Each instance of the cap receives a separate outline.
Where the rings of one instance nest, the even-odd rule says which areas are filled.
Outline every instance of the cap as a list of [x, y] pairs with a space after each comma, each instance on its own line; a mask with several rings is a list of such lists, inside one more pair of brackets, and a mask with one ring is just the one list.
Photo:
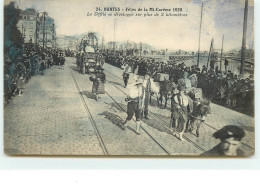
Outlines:
[[243, 129], [235, 125], [228, 125], [219, 130], [214, 133], [213, 136], [214, 137], [217, 139], [223, 140], [222, 141], [227, 139], [232, 138], [237, 141], [241, 141], [241, 140], [245, 135], [245, 133]]

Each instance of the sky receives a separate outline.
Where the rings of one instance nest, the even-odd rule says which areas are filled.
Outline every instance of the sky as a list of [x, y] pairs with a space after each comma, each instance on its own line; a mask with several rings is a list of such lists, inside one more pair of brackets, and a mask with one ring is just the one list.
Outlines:
[[[115, 41], [130, 41], [146, 43], [159, 48], [173, 50], [180, 49], [197, 51], [199, 43], [199, 31], [201, 12], [201, 5], [203, 1], [203, 11], [201, 33], [201, 42], [200, 46], [201, 50], [209, 51], [211, 39], [214, 38], [214, 49], [221, 49], [223, 34], [224, 36], [224, 51], [241, 48], [242, 42], [244, 12], [245, 0], [153, 0], [64, 0], [15, 0], [21, 9], [30, 8], [34, 8], [39, 11], [47, 11], [49, 16], [55, 19], [56, 31], [57, 35], [72, 35], [81, 34], [90, 31], [99, 32], [100, 35], [104, 36], [105, 42], [114, 41], [114, 21], [116, 22], [115, 37]], [[119, 7], [121, 10], [127, 7], [132, 8], [174, 8], [182, 8], [186, 16], [176, 17], [178, 16], [164, 17], [159, 16], [145, 17], [107, 17], [87, 16], [88, 12], [95, 12], [96, 7], [104, 8], [105, 7]], [[254, 7], [253, 0], [249, 0], [247, 36], [247, 48], [254, 48]], [[5, 3], [6, 4], [12, 0], [6, 0]]]

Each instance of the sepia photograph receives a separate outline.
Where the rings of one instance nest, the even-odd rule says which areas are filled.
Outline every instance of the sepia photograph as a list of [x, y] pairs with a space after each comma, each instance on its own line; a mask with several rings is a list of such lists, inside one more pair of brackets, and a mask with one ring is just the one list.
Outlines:
[[223, 157], [250, 157], [255, 155], [255, 76], [254, 0], [93, 0], [4, 0], [3, 55], [1, 56], [3, 61], [4, 153], [10, 156], [58, 156], [147, 158], [178, 157], [197, 157], [201, 159]]

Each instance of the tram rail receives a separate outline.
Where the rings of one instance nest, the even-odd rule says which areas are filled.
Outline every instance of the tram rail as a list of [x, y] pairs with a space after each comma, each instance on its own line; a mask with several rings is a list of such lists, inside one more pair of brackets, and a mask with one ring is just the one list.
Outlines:
[[[188, 137], [184, 136], [183, 136], [185, 140], [192, 144], [193, 145], [198, 149], [203, 152], [207, 151], [201, 147], [190, 139]], [[162, 122], [165, 126], [169, 127], [169, 125], [166, 121], [162, 119], [157, 116], [156, 115], [156, 114], [150, 111], [148, 112], [150, 113], [154, 116], [153, 117]], [[109, 83], [125, 95], [127, 95], [125, 92], [120, 89], [115, 85], [114, 84], [109, 82]], [[118, 106], [120, 106], [119, 103]]]
[[[104, 154], [105, 155], [111, 155], [108, 151], [108, 150], [97, 127], [96, 123], [88, 106], [87, 103], [83, 97], [83, 95], [79, 92], [81, 92], [80, 88], [70, 67], [68, 63], [67, 65], [69, 66], [71, 74], [72, 74], [73, 80], [78, 91], [80, 95], [81, 100], [84, 106], [86, 111], [88, 114], [92, 125], [94, 129], [99, 141]], [[143, 127], [141, 125], [141, 128], [148, 136], [150, 138], [168, 155], [172, 155], [170, 151], [158, 141], [156, 139], [152, 134]], [[126, 111], [111, 95], [106, 91], [104, 92], [112, 99], [114, 103], [116, 103], [118, 107], [120, 107], [123, 111], [127, 112]], [[134, 118], [133, 120], [135, 121]]]
[[109, 153], [105, 144], [98, 129], [94, 119], [90, 110], [85, 100], [84, 99], [79, 86], [76, 80], [71, 68], [70, 67], [68, 63], [67, 64], [70, 70], [71, 74], [73, 78], [73, 80], [78, 91], [80, 96], [81, 101], [83, 104], [86, 111], [89, 116], [90, 121], [98, 138], [100, 145], [104, 154], [105, 155], [109, 155]]
[[[204, 151], [205, 151], [205, 150], [185, 136], [182, 136], [188, 141], [190, 140], [191, 142], [194, 146], [197, 145], [196, 147], [198, 148], [198, 147], [202, 148], [199, 150]], [[151, 113], [155, 116], [160, 120], [163, 121], [161, 122], [167, 126], [169, 126], [169, 124], [154, 114], [153, 112], [149, 111]], [[219, 130], [218, 129], [206, 123], [202, 123], [205, 125], [215, 131]], [[241, 144], [253, 150], [255, 150], [255, 148], [243, 142], [241, 142]], [[107, 70], [104, 70], [113, 76], [121, 80], [123, 79], [121, 78]], [[111, 83], [112, 85], [123, 93], [126, 94], [125, 92], [120, 89], [115, 85], [112, 83]], [[167, 105], [170, 105], [168, 102]]]

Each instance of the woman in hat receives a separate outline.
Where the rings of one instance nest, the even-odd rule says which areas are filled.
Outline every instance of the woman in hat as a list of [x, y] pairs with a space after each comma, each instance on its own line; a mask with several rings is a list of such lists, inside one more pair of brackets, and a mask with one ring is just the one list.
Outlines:
[[99, 65], [96, 69], [96, 73], [94, 78], [91, 78], [94, 80], [92, 80], [93, 82], [92, 91], [95, 95], [96, 96], [95, 98], [97, 102], [100, 97], [99, 96], [99, 94], [105, 94], [105, 89], [104, 85], [106, 81], [106, 76], [104, 72], [103, 71], [104, 69], [100, 66]]
[[188, 77], [188, 73], [189, 72], [185, 71], [183, 73], [183, 78], [182, 78], [178, 80], [178, 84], [179, 86], [183, 86], [185, 88], [191, 88], [191, 82], [189, 78]]

